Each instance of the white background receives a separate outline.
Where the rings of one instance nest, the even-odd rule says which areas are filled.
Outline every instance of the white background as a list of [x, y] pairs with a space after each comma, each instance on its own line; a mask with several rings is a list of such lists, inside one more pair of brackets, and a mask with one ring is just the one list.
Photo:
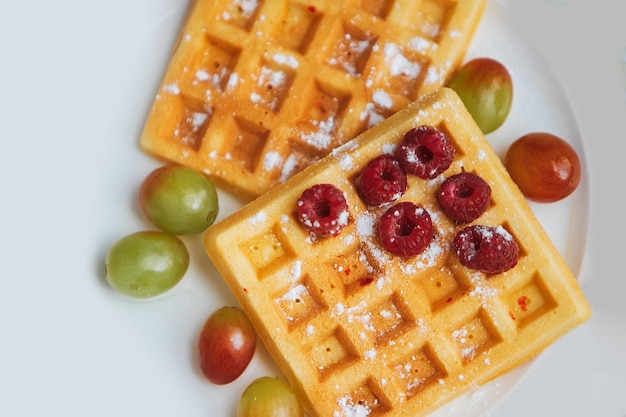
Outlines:
[[[209, 416], [218, 401], [244, 389], [244, 379], [226, 387], [209, 386], [197, 373], [193, 353], [194, 336], [213, 304], [234, 302], [225, 285], [219, 281], [183, 282], [176, 295], [146, 302], [129, 302], [115, 295], [103, 281], [103, 256], [109, 246], [123, 235], [147, 226], [135, 204], [136, 185], [157, 163], [137, 150], [136, 142], [188, 2], [181, 0], [113, 0], [94, 2], [74, 0], [0, 0], [0, 194], [0, 416], [62, 415], [67, 416]], [[624, 216], [621, 204], [623, 191], [623, 142], [626, 137], [626, 24], [623, 0], [487, 0], [501, 4], [527, 42], [547, 60], [550, 70], [557, 74], [573, 110], [583, 140], [590, 184], [589, 232], [579, 280], [593, 308], [593, 318], [558, 341], [536, 359], [514, 389], [506, 394], [485, 416], [625, 417], [626, 413], [626, 275], [624, 271]], [[192, 268], [206, 270], [213, 268], [199, 245], [200, 237], [185, 238], [192, 250]], [[248, 373], [272, 369], [272, 363], [261, 353]], [[190, 290], [199, 286], [205, 291], [203, 296]], [[183, 382], [178, 377], [186, 373], [192, 376]], [[456, 410], [456, 417], [471, 414]]]

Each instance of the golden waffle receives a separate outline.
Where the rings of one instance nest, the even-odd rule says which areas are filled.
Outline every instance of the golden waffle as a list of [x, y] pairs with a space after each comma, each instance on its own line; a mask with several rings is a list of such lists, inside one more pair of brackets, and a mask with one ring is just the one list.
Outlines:
[[[477, 125], [452, 89], [443, 88], [408, 106], [228, 217], [212, 226], [205, 235], [205, 248], [255, 326], [266, 346], [311, 416], [423, 416], [471, 389], [488, 381], [539, 354], [546, 346], [590, 317], [590, 309], [573, 276]], [[423, 180], [410, 175], [407, 192], [399, 201], [419, 202], [431, 213], [436, 237], [424, 253], [404, 260], [387, 253], [372, 230], [385, 207], [367, 208], [358, 196], [353, 181], [364, 165], [374, 157], [391, 151], [407, 131], [422, 124], [434, 126], [446, 133], [456, 148], [456, 157], [450, 168], [434, 180]], [[517, 265], [505, 273], [490, 276], [461, 266], [450, 242], [463, 225], [453, 224], [440, 209], [435, 195], [444, 178], [464, 170], [477, 173], [492, 186], [492, 200], [488, 210], [473, 223], [503, 227], [511, 233], [521, 249]], [[345, 192], [350, 212], [349, 224], [336, 236], [313, 240], [296, 219], [296, 201], [304, 190], [317, 183], [331, 183]]]
[[447, 82], [451, 74], [461, 63], [484, 8], [485, 0], [322, 0], [308, 1], [286, 0], [197, 0], [191, 7], [178, 43], [157, 93], [140, 139], [142, 149], [152, 155], [203, 171], [224, 188], [246, 199], [258, 196], [366, 129], [403, 107], [423, 93], [432, 91]]

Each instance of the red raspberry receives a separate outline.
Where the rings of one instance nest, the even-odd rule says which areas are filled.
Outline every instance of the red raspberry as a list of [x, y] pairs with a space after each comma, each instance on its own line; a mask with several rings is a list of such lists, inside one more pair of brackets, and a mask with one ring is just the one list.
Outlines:
[[358, 180], [357, 185], [362, 197], [367, 205], [374, 206], [397, 200], [405, 193], [407, 186], [407, 177], [399, 162], [393, 157], [387, 154], [383, 154], [370, 161], [363, 169]]
[[456, 222], [464, 223], [468, 223], [480, 217], [488, 207], [490, 203], [491, 192], [491, 188], [488, 183], [479, 176], [473, 173], [466, 172], [462, 172], [446, 179], [441, 185], [438, 196], [439, 201], [445, 213]]
[[348, 223], [349, 216], [348, 205], [343, 192], [332, 184], [317, 184], [305, 190], [297, 202], [297, 207], [298, 219], [305, 229], [312, 233], [322, 236], [333, 236], [339, 233]]
[[430, 244], [433, 238], [433, 229], [430, 215], [426, 209], [411, 202], [401, 202], [388, 209], [380, 218], [379, 231], [379, 235], [382, 243], [385, 248], [396, 256], [406, 257], [416, 255], [424, 251]]
[[434, 127], [425, 125], [412, 129], [406, 133], [404, 138], [397, 149], [397, 157], [406, 172], [417, 176], [423, 179], [432, 179], [446, 170], [450, 166], [454, 159], [454, 147], [445, 134]]
[[497, 274], [502, 273], [512, 268], [517, 264], [520, 249], [510, 233], [500, 226], [495, 227], [491, 226], [477, 225], [473, 225], [465, 228], [458, 232], [454, 239], [453, 243], [455, 251], [462, 265], [472, 269], [478, 270], [488, 274]]

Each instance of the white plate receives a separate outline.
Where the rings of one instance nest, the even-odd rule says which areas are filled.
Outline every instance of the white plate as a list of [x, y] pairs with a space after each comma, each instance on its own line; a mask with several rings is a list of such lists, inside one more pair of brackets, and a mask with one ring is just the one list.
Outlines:
[[[138, 210], [136, 194], [139, 183], [159, 163], [140, 152], [136, 142], [189, 3], [172, 0], [120, 0], [88, 7], [81, 1], [65, 0], [54, 6], [42, 1], [35, 17], [16, 1], [0, 0], [0, 51], [10, 58], [0, 63], [0, 87], [9, 100], [0, 99], [0, 125], [15, 149], [3, 167], [3, 189], [15, 204], [3, 208], [2, 219], [24, 219], [9, 222], [5, 251], [12, 285], [0, 295], [2, 328], [6, 335], [0, 357], [0, 384], [6, 399], [0, 402], [0, 415], [41, 415], [42, 410], [63, 412], [67, 416], [151, 415], [156, 416], [233, 416], [240, 393], [256, 376], [280, 374], [260, 343], [252, 364], [238, 380], [225, 386], [213, 386], [198, 371], [195, 343], [204, 320], [216, 309], [236, 302], [203, 250], [201, 236], [184, 237], [191, 254], [191, 267], [182, 282], [169, 293], [149, 301], [133, 301], [120, 296], [110, 289], [103, 279], [103, 258], [108, 247], [125, 234], [151, 227]], [[510, 142], [529, 131], [548, 131], [569, 140], [582, 158], [584, 176], [577, 192], [565, 200], [549, 205], [532, 204], [532, 208], [575, 274], [579, 273], [585, 250], [589, 205], [589, 187], [583, 142], [567, 98], [548, 65], [530, 48], [508, 22], [503, 10], [507, 7], [491, 0], [466, 58], [486, 55], [500, 60], [511, 70], [515, 91], [513, 107], [506, 124], [488, 137], [501, 156]], [[435, 416], [481, 416], [514, 387], [530, 366], [531, 362], [441, 409]], [[220, 192], [220, 219], [237, 209], [241, 203]], [[1, 16], [22, 17], [39, 30], [34, 36], [26, 26]], [[66, 16], [58, 10], [77, 10], [72, 16], [48, 19], [49, 15]]]

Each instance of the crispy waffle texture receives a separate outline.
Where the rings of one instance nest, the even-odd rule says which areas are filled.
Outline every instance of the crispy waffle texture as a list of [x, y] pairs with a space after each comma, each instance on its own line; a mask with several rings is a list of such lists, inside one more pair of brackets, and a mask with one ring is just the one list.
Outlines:
[[[204, 239], [207, 252], [256, 327], [258, 334], [312, 417], [381, 416], [424, 416], [477, 386], [487, 382], [530, 359], [590, 316], [591, 310], [574, 277], [501, 162], [453, 90], [443, 88], [420, 99], [339, 148], [321, 160], [209, 228]], [[435, 238], [424, 253], [406, 259], [393, 256], [380, 245], [375, 227], [384, 207], [366, 207], [357, 193], [354, 180], [366, 163], [378, 155], [391, 152], [409, 129], [428, 124], [445, 132], [453, 143], [457, 154], [450, 168], [433, 180], [423, 180], [409, 174], [408, 192], [398, 201], [413, 201], [426, 207], [433, 220]], [[492, 201], [486, 212], [472, 223], [504, 227], [520, 246], [520, 259], [514, 268], [496, 276], [462, 267], [450, 243], [462, 225], [453, 223], [442, 211], [435, 196], [443, 179], [463, 170], [477, 173], [492, 186]], [[331, 183], [345, 192], [350, 212], [349, 224], [335, 237], [317, 239], [308, 234], [296, 218], [296, 201], [304, 190], [317, 183]]]
[[484, 10], [485, 0], [271, 0], [196, 0], [192, 5], [146, 121], [140, 140], [140, 147], [151, 155], [203, 171], [224, 188], [247, 200], [263, 193], [330, 152], [334, 148], [381, 121], [421, 95], [444, 85], [461, 63]]

